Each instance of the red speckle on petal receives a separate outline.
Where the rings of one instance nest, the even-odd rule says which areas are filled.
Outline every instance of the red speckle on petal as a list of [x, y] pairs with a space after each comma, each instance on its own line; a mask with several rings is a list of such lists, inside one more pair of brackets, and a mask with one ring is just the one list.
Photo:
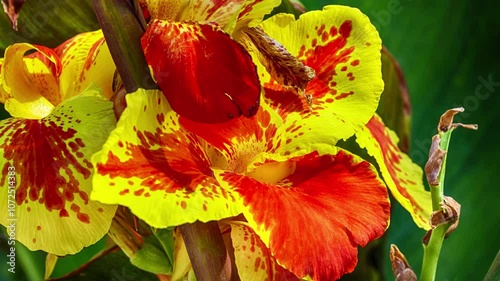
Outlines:
[[39, 224], [37, 227], [38, 232], [39, 231], [41, 230], [41, 226]]
[[318, 30], [317, 31], [317, 35], [320, 36], [323, 32], [325, 29], [325, 24], [322, 24]]
[[32, 241], [34, 243], [36, 243], [36, 238], [33, 238]]
[[78, 205], [74, 204], [72, 204], [70, 208], [73, 212], [79, 213], [80, 211], [80, 207]]
[[104, 211], [103, 208], [98, 208], [98, 212], [102, 212], [101, 213]]
[[343, 66], [341, 69], [342, 72], [345, 72], [347, 70], [347, 66]]
[[59, 213], [59, 216], [62, 217], [69, 217], [69, 214], [67, 210], [66, 209], [62, 209]]
[[333, 37], [337, 35], [338, 33], [337, 28], [334, 26], [333, 25], [330, 29], [329, 33], [331, 38], [332, 37]]
[[350, 36], [352, 29], [352, 21], [348, 20], [346, 21], [344, 21], [339, 29], [339, 34], [344, 37], [347, 38]]
[[90, 219], [88, 215], [84, 213], [78, 213], [77, 216], [78, 220], [79, 220], [84, 223], [88, 224], [90, 223]]
[[188, 204], [184, 201], [180, 201], [182, 202], [180, 204], [181, 208], [186, 209], [187, 205]]
[[257, 272], [259, 269], [261, 261], [261, 258], [259, 257], [257, 257], [255, 261], [254, 267], [254, 271]]
[[342, 93], [334, 98], [337, 100], [339, 100], [347, 97], [354, 94], [354, 93], [355, 92], [351, 91], [347, 93]]
[[156, 117], [157, 120], [160, 125], [164, 123], [165, 119], [165, 116], [162, 112], [161, 114], [157, 114]]
[[359, 59], [355, 59], [357, 60], [353, 60], [351, 63], [352, 66], [356, 66], [359, 65], [360, 62]]
[[124, 195], [130, 192], [130, 190], [129, 189], [125, 189], [123, 190], [118, 194], [120, 195]]
[[144, 190], [143, 187], [142, 189], [140, 189], [134, 192], [134, 195], [139, 196], [143, 194]]

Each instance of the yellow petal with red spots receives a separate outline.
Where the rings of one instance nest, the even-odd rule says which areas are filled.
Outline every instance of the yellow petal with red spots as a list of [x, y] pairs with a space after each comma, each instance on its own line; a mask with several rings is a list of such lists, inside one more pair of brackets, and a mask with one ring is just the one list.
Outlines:
[[278, 264], [275, 259], [271, 254], [269, 250], [256, 233], [247, 224], [240, 222], [230, 222], [231, 228], [231, 238], [234, 249], [235, 261], [239, 276], [241, 280], [259, 280], [278, 281], [287, 280], [285, 281], [301, 280]]
[[417, 226], [427, 230], [430, 229], [429, 220], [432, 210], [432, 205], [430, 192], [425, 190], [423, 182], [423, 173], [421, 167], [412, 162], [409, 156], [399, 150], [398, 145], [399, 140], [395, 133], [386, 127], [379, 116], [375, 115], [368, 123], [365, 128], [356, 134], [356, 140], [361, 147], [366, 149], [369, 154], [374, 157], [378, 164], [383, 178], [396, 200], [398, 200], [403, 207], [408, 210]]
[[[11, 99], [15, 99], [20, 103], [25, 104], [24, 108], [17, 107], [7, 108], [11, 115], [17, 117], [32, 118], [32, 116], [39, 116], [40, 114], [37, 110], [40, 104], [51, 104], [55, 106], [60, 103], [62, 99], [58, 87], [58, 75], [61, 70], [61, 64], [59, 58], [55, 52], [45, 47], [33, 45], [25, 43], [18, 43], [8, 47], [5, 52], [5, 56], [1, 70], [0, 79], [3, 89], [7, 95], [7, 100]], [[39, 51], [25, 57], [25, 52], [33, 50]], [[26, 114], [26, 112], [31, 112], [31, 114]], [[20, 108], [21, 111], [15, 110]]]
[[90, 198], [108, 204], [118, 204], [129, 207], [134, 214], [152, 226], [162, 228], [193, 222], [199, 220], [204, 222], [233, 216], [239, 213], [235, 208], [233, 195], [219, 186], [213, 175], [209, 158], [205, 151], [206, 143], [191, 133], [180, 127], [177, 114], [171, 110], [162, 92], [140, 90], [127, 96], [127, 107], [123, 113], [115, 129], [110, 135], [102, 150], [94, 155], [92, 161], [97, 169], [93, 179], [94, 187]]
[[290, 126], [301, 127], [305, 130], [320, 125], [324, 131], [331, 134], [331, 138], [335, 141], [348, 138], [365, 125], [376, 110], [383, 85], [381, 70], [381, 41], [375, 28], [370, 22], [368, 18], [357, 9], [343, 6], [326, 6], [323, 11], [312, 11], [302, 15], [296, 21], [292, 15], [281, 14], [276, 15], [263, 22], [262, 26], [266, 33], [285, 46], [289, 52], [315, 71], [316, 77], [310, 81], [305, 90], [306, 94], [313, 95], [312, 110], [306, 104], [292, 89], [287, 89], [273, 80], [258, 61], [254, 60], [259, 67], [260, 78], [265, 88], [265, 101], [277, 110]]
[[[325, 154], [314, 152], [301, 156], [290, 158], [285, 162], [267, 161], [253, 172], [244, 175], [226, 171], [215, 173], [221, 185], [232, 189], [239, 194], [240, 202], [244, 207], [243, 212], [249, 224], [258, 235], [280, 265], [301, 278], [309, 277], [315, 280], [337, 280], [344, 274], [351, 272], [357, 263], [357, 247], [366, 245], [370, 241], [379, 237], [384, 233], [389, 223], [390, 207], [387, 190], [373, 166], [355, 156], [342, 151], [336, 153]], [[277, 168], [282, 178], [274, 176]], [[337, 149], [331, 147], [332, 152]]]
[[111, 103], [105, 100], [97, 88], [89, 88], [83, 93], [58, 105], [51, 114], [40, 120], [32, 120], [17, 118], [11, 118], [0, 121], [0, 167], [1, 171], [0, 182], [0, 212], [7, 215], [0, 216], [0, 223], [7, 227], [15, 225], [15, 238], [32, 250], [41, 250], [58, 255], [74, 254], [83, 248], [96, 242], [106, 234], [117, 206], [103, 204], [90, 200], [91, 180], [93, 168], [89, 160], [92, 154], [99, 150], [116, 122]]
[[114, 73], [116, 68], [108, 48], [101, 30], [79, 34], [64, 42], [54, 50], [60, 57], [62, 69], [59, 79], [61, 95], [65, 100], [80, 93], [91, 84], [95, 84], [101, 88], [105, 97], [108, 99], [113, 95], [112, 86]]

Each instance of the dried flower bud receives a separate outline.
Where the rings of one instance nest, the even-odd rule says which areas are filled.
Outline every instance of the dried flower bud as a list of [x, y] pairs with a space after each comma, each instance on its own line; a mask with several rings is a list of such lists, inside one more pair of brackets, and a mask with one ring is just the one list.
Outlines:
[[4, 11], [8, 16], [11, 22], [12, 26], [13, 29], [17, 31], [18, 27], [17, 22], [20, 11], [25, 2], [25, 0], [2, 0], [3, 7]]
[[440, 183], [438, 177], [441, 170], [442, 162], [447, 152], [439, 148], [440, 143], [440, 139], [439, 135], [435, 135], [432, 140], [432, 144], [431, 145], [429, 154], [429, 158], [425, 166], [425, 171], [427, 180], [430, 186], [436, 186]]
[[390, 257], [392, 268], [396, 281], [417, 281], [417, 277], [409, 265], [404, 255], [400, 251], [396, 245], [391, 244], [390, 251]]
[[477, 130], [478, 127], [477, 124], [471, 124], [453, 123], [453, 118], [456, 114], [464, 111], [465, 109], [462, 107], [458, 107], [460, 108], [455, 108], [448, 110], [441, 116], [440, 121], [438, 125], [438, 131], [441, 132], [447, 132], [449, 129], [459, 127], [463, 127], [468, 129]]
[[424, 245], [428, 244], [433, 229], [434, 229], [440, 225], [445, 224], [452, 223], [448, 229], [446, 233], [445, 238], [447, 237], [458, 227], [461, 208], [461, 205], [451, 197], [447, 196], [443, 196], [443, 202], [441, 202], [441, 209], [432, 213], [430, 220], [431, 229], [427, 232], [422, 241]]

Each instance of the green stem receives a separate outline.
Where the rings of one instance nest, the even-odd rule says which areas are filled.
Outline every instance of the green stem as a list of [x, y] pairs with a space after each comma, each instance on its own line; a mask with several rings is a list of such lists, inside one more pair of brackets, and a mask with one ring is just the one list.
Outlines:
[[197, 280], [213, 281], [228, 280], [235, 281], [239, 279], [235, 264], [231, 260], [227, 251], [217, 222], [215, 221], [204, 223], [198, 221], [194, 223], [181, 225], [180, 228]]
[[144, 28], [138, 15], [139, 11], [133, 9], [138, 5], [133, 5], [137, 0], [132, 1], [126, 0], [93, 0], [94, 9], [111, 54], [126, 90], [129, 93], [135, 92], [138, 88], [149, 89], [156, 89], [157, 87], [150, 75], [148, 66], [143, 53], [140, 40], [144, 32]]
[[[424, 253], [423, 264], [420, 279], [422, 281], [434, 281], [436, 273], [439, 256], [446, 233], [451, 224], [452, 223], [444, 224], [438, 226], [433, 230], [429, 240], [428, 245], [424, 246]], [[447, 158], [447, 154], [445, 154], [439, 174], [438, 178], [440, 183], [436, 186], [431, 186], [430, 188], [432, 201], [433, 211], [437, 211], [442, 209], [441, 204], [443, 200], [446, 162]], [[440, 140], [439, 148], [445, 151], [448, 151], [448, 149], [453, 129], [452, 128], [446, 132], [440, 133], [439, 132]]]

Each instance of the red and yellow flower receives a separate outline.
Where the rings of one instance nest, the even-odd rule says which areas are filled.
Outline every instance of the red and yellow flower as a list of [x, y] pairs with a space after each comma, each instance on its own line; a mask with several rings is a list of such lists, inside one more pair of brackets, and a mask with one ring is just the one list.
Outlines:
[[[338, 140], [347, 139], [363, 129], [375, 112], [383, 86], [380, 69], [381, 42], [375, 29], [358, 10], [333, 5], [322, 11], [304, 14], [298, 21], [287, 15], [279, 15], [262, 22], [263, 30], [282, 44], [306, 65], [314, 69], [317, 75], [304, 90], [314, 98], [310, 109], [301, 100], [273, 80], [256, 59], [260, 81], [265, 91], [263, 102], [252, 118], [239, 117], [220, 124], [201, 124], [176, 115], [161, 91], [139, 91], [126, 97], [128, 106], [102, 150], [93, 156], [92, 161], [96, 168], [91, 199], [110, 204], [121, 204], [130, 208], [133, 213], [154, 227], [163, 228], [192, 222], [218, 220], [243, 214], [247, 222], [231, 222], [236, 261], [240, 276], [261, 279], [286, 275], [317, 280], [334, 280], [354, 269], [357, 259], [357, 245], [363, 245], [383, 234], [388, 225], [390, 207], [386, 187], [371, 164], [350, 153], [335, 146]], [[179, 70], [170, 63], [162, 66], [156, 63], [150, 67], [157, 72]], [[165, 88], [161, 89], [175, 94], [179, 87]]]
[[[1, 62], [0, 81], [0, 102], [4, 103], [6, 109], [13, 117], [0, 121], [0, 168], [2, 172], [0, 179], [0, 211], [8, 216], [0, 215], [0, 224], [8, 226], [15, 221], [16, 239], [32, 250], [42, 250], [59, 255], [72, 254], [99, 240], [108, 230], [116, 207], [102, 204], [89, 199], [93, 169], [90, 158], [93, 153], [100, 149], [116, 122], [113, 114], [112, 103], [106, 100], [112, 95], [111, 87], [113, 74], [115, 68], [101, 32], [97, 31], [78, 35], [54, 49], [23, 43], [9, 45]], [[7, 192], [8, 171], [15, 171], [15, 195]]]

